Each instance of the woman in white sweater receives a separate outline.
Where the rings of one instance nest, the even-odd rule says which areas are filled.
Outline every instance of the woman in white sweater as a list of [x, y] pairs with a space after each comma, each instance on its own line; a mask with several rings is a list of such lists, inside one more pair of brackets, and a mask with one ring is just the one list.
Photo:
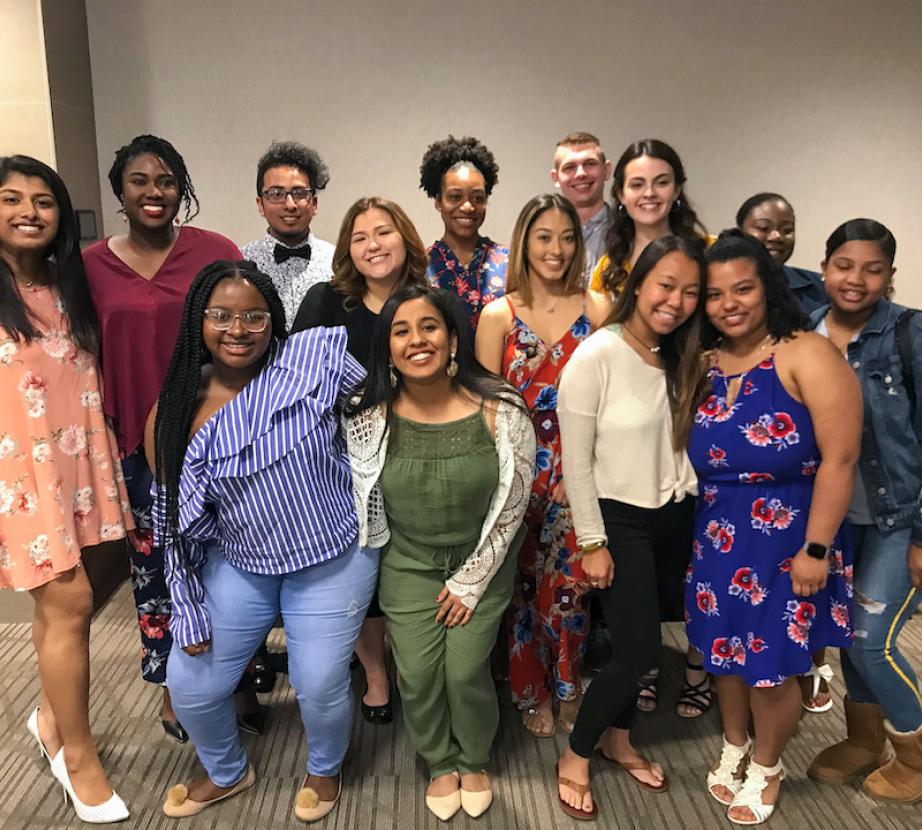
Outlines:
[[658, 662], [661, 652], [660, 607], [681, 596], [682, 577], [688, 562], [696, 477], [684, 451], [696, 404], [703, 388], [703, 367], [698, 348], [705, 264], [698, 244], [668, 235], [648, 245], [638, 260], [607, 324], [579, 346], [563, 373], [558, 402], [565, 478], [584, 570], [591, 589], [596, 590], [612, 637], [613, 658], [590, 685], [558, 769], [560, 804], [565, 812], [579, 819], [593, 819], [598, 811], [589, 792], [589, 759], [601, 738], [599, 756], [628, 772], [640, 786], [654, 792], [665, 792], [669, 782], [661, 768], [645, 759], [631, 746], [630, 733], [639, 679]]

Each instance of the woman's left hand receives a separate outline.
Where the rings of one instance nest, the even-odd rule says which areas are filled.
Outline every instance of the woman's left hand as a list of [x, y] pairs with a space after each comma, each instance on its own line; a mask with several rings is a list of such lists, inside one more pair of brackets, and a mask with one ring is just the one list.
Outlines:
[[464, 605], [460, 597], [450, 592], [446, 585], [436, 598], [436, 602], [441, 604], [435, 618], [437, 622], [444, 622], [445, 626], [450, 628], [459, 625], [465, 625], [471, 618], [473, 610]]
[[922, 546], [910, 544], [908, 552], [908, 564], [910, 575], [910, 579], [913, 586], [917, 588], [922, 588]]
[[567, 501], [566, 488], [562, 479], [551, 489], [550, 496], [550, 500], [560, 505], [565, 505]]
[[815, 595], [825, 587], [828, 578], [829, 568], [828, 558], [818, 559], [809, 556], [803, 548], [792, 558], [790, 574], [794, 593], [796, 596], [807, 597]]

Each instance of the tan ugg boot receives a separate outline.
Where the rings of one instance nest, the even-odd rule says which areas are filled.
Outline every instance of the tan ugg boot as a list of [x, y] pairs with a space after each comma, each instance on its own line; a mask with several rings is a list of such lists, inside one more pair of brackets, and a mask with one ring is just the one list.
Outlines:
[[865, 775], [881, 766], [887, 759], [885, 748], [884, 716], [879, 705], [870, 703], [856, 703], [845, 697], [844, 702], [847, 730], [846, 739], [824, 749], [813, 760], [807, 771], [810, 778], [823, 784], [843, 784]]
[[922, 800], [922, 727], [911, 733], [898, 733], [886, 719], [883, 725], [896, 753], [896, 757], [880, 768], [870, 774], [864, 781], [864, 789], [869, 795], [882, 800], [906, 803], [914, 803]]

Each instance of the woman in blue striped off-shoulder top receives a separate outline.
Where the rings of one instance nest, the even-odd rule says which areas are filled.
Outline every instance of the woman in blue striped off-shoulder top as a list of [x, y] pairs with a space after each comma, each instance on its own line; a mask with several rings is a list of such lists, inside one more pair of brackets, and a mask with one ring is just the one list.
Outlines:
[[159, 401], [147, 424], [146, 451], [156, 472], [155, 531], [166, 550], [167, 576], [174, 607], [171, 625], [176, 645], [168, 662], [167, 681], [178, 716], [190, 735], [208, 777], [171, 788], [163, 808], [168, 816], [190, 816], [256, 782], [237, 731], [232, 694], [246, 666], [280, 613], [284, 621], [289, 655], [289, 677], [295, 689], [309, 740], [307, 779], [296, 798], [295, 814], [303, 820], [317, 820], [335, 807], [341, 787], [341, 768], [351, 730], [350, 658], [377, 579], [378, 549], [359, 546], [349, 464], [338, 430], [338, 405], [362, 380], [365, 372], [347, 353], [344, 328], [316, 329], [288, 337], [282, 306], [270, 280], [250, 262], [221, 262], [206, 267], [193, 281], [184, 308], [179, 337]]

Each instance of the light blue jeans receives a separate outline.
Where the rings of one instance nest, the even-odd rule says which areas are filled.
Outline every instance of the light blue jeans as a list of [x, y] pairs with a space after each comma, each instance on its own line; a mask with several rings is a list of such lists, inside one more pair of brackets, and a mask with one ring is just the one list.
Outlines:
[[895, 730], [902, 732], [915, 732], [922, 724], [922, 700], [915, 672], [898, 647], [899, 633], [922, 599], [922, 593], [910, 583], [907, 555], [910, 541], [910, 529], [895, 531], [884, 537], [874, 526], [853, 525], [851, 529], [854, 546], [854, 581], [855, 593], [853, 627], [856, 639], [850, 649], [841, 651], [843, 672], [849, 697], [855, 702], [879, 704]]
[[361, 549], [354, 542], [343, 554], [327, 562], [284, 575], [253, 574], [230, 565], [214, 547], [202, 572], [206, 606], [212, 623], [212, 645], [206, 653], [191, 658], [177, 646], [171, 650], [167, 671], [167, 683], [177, 717], [188, 732], [201, 762], [213, 784], [224, 787], [232, 786], [244, 776], [248, 761], [237, 727], [233, 694], [245, 668], [280, 614], [283, 618], [289, 658], [289, 679], [295, 690], [308, 740], [307, 773], [322, 776], [337, 775], [348, 747], [352, 715], [349, 664], [378, 577], [379, 549]]

